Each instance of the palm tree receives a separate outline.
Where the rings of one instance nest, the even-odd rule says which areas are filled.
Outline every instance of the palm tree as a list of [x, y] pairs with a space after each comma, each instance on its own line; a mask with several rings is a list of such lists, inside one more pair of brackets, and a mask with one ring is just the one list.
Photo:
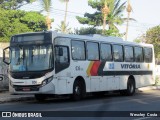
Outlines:
[[121, 4], [120, 5], [120, 0], [114, 0], [114, 2], [109, 3], [110, 13], [108, 15], [108, 19], [107, 17], [106, 23], [108, 24], [109, 28], [110, 29], [114, 30], [118, 30], [117, 26], [115, 25], [121, 25], [126, 19], [127, 18], [122, 18], [123, 16], [122, 12], [125, 10], [125, 6], [126, 2], [125, 2]]
[[126, 9], [128, 13], [127, 21], [126, 32], [125, 36], [125, 40], [127, 40], [128, 34], [128, 29], [130, 16], [130, 12], [132, 11], [132, 6], [131, 8], [130, 0], [128, 0], [128, 4]]
[[103, 4], [104, 3], [102, 10], [101, 8], [101, 11], [103, 15], [103, 35], [105, 32], [106, 25], [106, 21], [107, 15], [108, 15], [110, 11], [107, 4], [107, 0], [103, 0]]
[[69, 22], [67, 25], [63, 23], [65, 22], [63, 21], [62, 20], [60, 25], [58, 25], [58, 28], [55, 28], [56, 30], [63, 33], [65, 30], [65, 33], [70, 33], [71, 32], [71, 28], [67, 28], [69, 27]]
[[[65, 28], [66, 24], [67, 13], [68, 9], [68, 4], [69, 0], [60, 0], [61, 2], [65, 2], [66, 3], [65, 10], [65, 14], [63, 24], [64, 27], [62, 27]], [[63, 30], [63, 31], [61, 32], [66, 33], [66, 30], [64, 29]]]
[[46, 21], [46, 25], [47, 23], [48, 31], [51, 27], [51, 23], [50, 14], [51, 0], [41, 0], [43, 6], [43, 10], [47, 12]]
[[126, 6], [126, 2], [121, 3], [123, 4], [119, 3], [122, 1], [120, 0], [111, 0], [109, 4], [108, 2], [108, 6], [110, 10], [110, 12], [107, 17], [106, 22], [108, 24], [109, 28], [109, 30], [116, 31], [118, 31], [118, 29], [116, 25], [121, 25], [126, 21], [132, 20], [133, 21], [137, 21], [133, 18], [124, 18], [122, 13], [123, 13], [126, 7], [125, 4]]
[[[120, 25], [126, 21], [127, 19], [128, 18], [123, 18], [123, 14], [122, 13], [124, 12], [126, 5], [125, 7], [126, 3], [126, 2], [121, 3], [121, 0], [90, 0], [93, 1], [96, 3], [97, 3], [97, 8], [98, 12], [99, 10], [101, 11], [97, 14], [101, 14], [102, 18], [100, 18], [102, 22], [101, 24], [103, 24], [103, 31], [104, 33], [106, 24], [108, 25], [109, 29], [109, 30], [114, 31], [118, 31], [118, 29], [116, 25]], [[128, 19], [131, 20], [135, 20], [132, 18]], [[96, 8], [95, 5], [94, 7]]]

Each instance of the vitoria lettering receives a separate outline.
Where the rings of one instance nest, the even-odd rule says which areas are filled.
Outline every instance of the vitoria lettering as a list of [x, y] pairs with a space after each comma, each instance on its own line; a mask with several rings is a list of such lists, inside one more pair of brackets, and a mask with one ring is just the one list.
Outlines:
[[141, 68], [139, 64], [121, 64], [121, 68], [124, 69], [140, 69]]

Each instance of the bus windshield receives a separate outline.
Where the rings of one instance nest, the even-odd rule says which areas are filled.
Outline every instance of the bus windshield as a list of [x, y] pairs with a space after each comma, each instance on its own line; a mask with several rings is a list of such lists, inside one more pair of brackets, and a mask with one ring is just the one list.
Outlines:
[[38, 71], [47, 70], [53, 68], [53, 57], [52, 46], [50, 45], [30, 45], [28, 46], [21, 46], [11, 47], [11, 51], [10, 56], [11, 58], [10, 71], [14, 72], [27, 71]]

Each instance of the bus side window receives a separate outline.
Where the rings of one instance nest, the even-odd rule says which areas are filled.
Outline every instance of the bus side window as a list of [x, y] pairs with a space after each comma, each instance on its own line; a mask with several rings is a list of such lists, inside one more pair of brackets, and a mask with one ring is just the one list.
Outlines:
[[95, 60], [99, 60], [99, 44], [95, 42], [87, 42], [87, 56], [88, 60], [92, 60], [90, 61]]
[[123, 62], [123, 49], [122, 45], [113, 45], [113, 51], [114, 61], [119, 62]]
[[134, 52], [135, 56], [134, 54], [135, 58], [135, 62], [143, 62], [143, 51], [142, 47], [134, 47]]
[[85, 42], [83, 41], [77, 41], [73, 40], [72, 43], [72, 59], [75, 60], [85, 60], [86, 59], [85, 56], [86, 58], [85, 53]]
[[101, 59], [101, 60], [108, 61], [112, 61], [112, 54], [111, 45], [110, 44], [102, 43], [100, 48], [101, 54], [100, 53]]
[[134, 61], [133, 48], [134, 47], [128, 46], [124, 46], [125, 56], [124, 54], [125, 62], [133, 62]]
[[151, 63], [152, 61], [152, 57], [153, 59], [152, 54], [152, 48], [146, 48], [145, 46], [144, 51], [144, 61], [148, 63]]

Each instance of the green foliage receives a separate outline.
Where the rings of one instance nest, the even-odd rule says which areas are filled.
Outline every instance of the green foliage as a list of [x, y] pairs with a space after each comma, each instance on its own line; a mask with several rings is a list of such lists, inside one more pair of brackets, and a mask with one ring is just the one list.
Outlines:
[[29, 27], [28, 28], [34, 31], [39, 31], [46, 30], [45, 19], [46, 18], [39, 13], [35, 12], [26, 12], [25, 16], [20, 19], [20, 22], [25, 24]]
[[160, 25], [158, 26], [156, 26], [150, 29], [146, 32], [146, 42], [149, 43], [160, 44]]
[[10, 37], [14, 34], [16, 34], [26, 32], [41, 31], [47, 28], [46, 27], [44, 20], [45, 22], [45, 17], [38, 13], [34, 12], [28, 12], [17, 10], [6, 10], [0, 9], [0, 40], [1, 42], [5, 42], [9, 41]]
[[139, 38], [135, 39], [134, 38], [133, 42], [140, 43], [142, 42], [141, 39], [137, 39]]
[[69, 2], [69, 0], [58, 0], [61, 2]]
[[90, 27], [86, 28], [82, 27], [80, 29], [76, 29], [74, 30], [74, 34], [84, 35], [91, 34], [99, 34], [103, 31], [102, 30], [94, 28], [95, 27]]
[[150, 29], [146, 32], [146, 43], [149, 43], [154, 45], [155, 52], [155, 56], [156, 58], [160, 58], [160, 25], [157, 26]]
[[51, 0], [41, 0], [41, 2], [43, 10], [41, 11], [46, 11], [47, 12], [46, 21], [45, 22], [48, 28], [49, 31], [51, 27], [51, 25], [52, 20], [50, 18], [50, 12], [51, 4]]
[[71, 32], [71, 28], [69, 26], [69, 22], [66, 26], [64, 22], [65, 21], [61, 21], [61, 24], [57, 26], [59, 27], [55, 28], [56, 31], [64, 33], [63, 32], [65, 31], [65, 33], [70, 33]]
[[93, 27], [97, 26], [101, 26], [103, 22], [102, 17], [102, 13], [100, 12], [95, 12], [94, 14], [86, 13], [85, 12], [84, 17], [82, 17], [76, 16], [76, 17], [79, 22], [79, 23], [84, 24], [92, 25]]
[[41, 0], [43, 7], [46, 12], [50, 12], [51, 2], [51, 0]]
[[[101, 29], [99, 29], [92, 27], [85, 28], [83, 27], [79, 29], [75, 29], [74, 32], [74, 34], [84, 35], [91, 34], [101, 34], [103, 30]], [[106, 30], [104, 34], [104, 35], [109, 36], [116, 36], [121, 37], [122, 35], [117, 32], [116, 32], [112, 30]]]
[[35, 1], [36, 0], [0, 0], [0, 8], [6, 9], [9, 10], [14, 10], [19, 8], [24, 5]]
[[[121, 4], [120, 5], [120, 0], [107, 0], [108, 7], [110, 11], [106, 19], [106, 22], [109, 27], [108, 33], [106, 34], [113, 34], [110, 32], [114, 32], [113, 35], [119, 35], [119, 31], [117, 27], [115, 26], [117, 25], [121, 25], [126, 19], [127, 18], [122, 18], [123, 16], [123, 14], [122, 14], [125, 8], [125, 6], [126, 2], [125, 2]], [[86, 24], [90, 25], [94, 27], [98, 26], [102, 26], [103, 22], [103, 15], [101, 11], [104, 5], [104, 1], [106, 0], [89, 0], [88, 3], [88, 5], [97, 10], [96, 12], [92, 14], [88, 13], [85, 13], [84, 17], [80, 17], [78, 16], [76, 17], [78, 21], [82, 24]]]

